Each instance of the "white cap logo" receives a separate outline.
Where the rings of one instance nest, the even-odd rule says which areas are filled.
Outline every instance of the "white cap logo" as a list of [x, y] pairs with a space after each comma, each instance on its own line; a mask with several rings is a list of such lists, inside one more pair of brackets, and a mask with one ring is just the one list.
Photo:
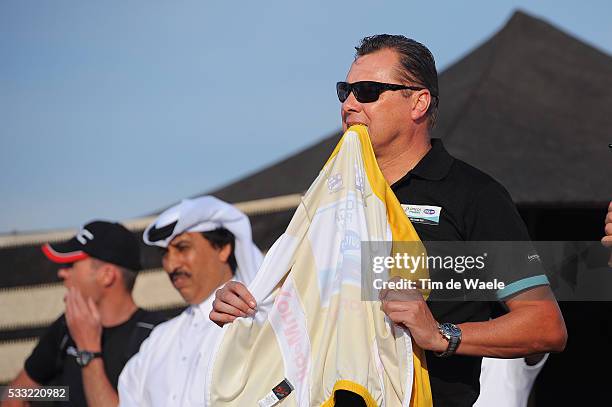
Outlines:
[[76, 238], [82, 245], [86, 245], [88, 241], [90, 241], [94, 239], [94, 237], [92, 233], [88, 230], [84, 228], [77, 233]]

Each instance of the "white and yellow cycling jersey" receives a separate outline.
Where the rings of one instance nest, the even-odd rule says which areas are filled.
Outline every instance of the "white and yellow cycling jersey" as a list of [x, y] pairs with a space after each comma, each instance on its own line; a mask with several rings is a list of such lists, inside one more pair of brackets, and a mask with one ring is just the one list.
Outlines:
[[[240, 318], [224, 327], [224, 332], [213, 348], [205, 389], [208, 406], [333, 406], [335, 390], [348, 390], [361, 396], [368, 406], [432, 406], [431, 393], [424, 354], [411, 339], [408, 331], [393, 325], [382, 312], [380, 302], [362, 296], [370, 277], [362, 274], [362, 245], [372, 241], [420, 241], [418, 236], [378, 167], [366, 127], [359, 124], [348, 129], [298, 207], [286, 231], [269, 250], [255, 279], [248, 288], [257, 300], [257, 312], [254, 317]], [[427, 278], [427, 270], [420, 269], [411, 278]], [[393, 248], [389, 245], [389, 255], [393, 255]]]

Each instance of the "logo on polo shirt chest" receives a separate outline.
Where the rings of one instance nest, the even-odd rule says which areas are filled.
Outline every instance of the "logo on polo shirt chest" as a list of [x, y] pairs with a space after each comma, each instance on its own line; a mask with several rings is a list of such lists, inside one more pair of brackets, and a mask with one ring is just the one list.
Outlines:
[[401, 204], [404, 211], [412, 223], [416, 223], [432, 225], [438, 225], [442, 208], [438, 206], [422, 205], [405, 204]]

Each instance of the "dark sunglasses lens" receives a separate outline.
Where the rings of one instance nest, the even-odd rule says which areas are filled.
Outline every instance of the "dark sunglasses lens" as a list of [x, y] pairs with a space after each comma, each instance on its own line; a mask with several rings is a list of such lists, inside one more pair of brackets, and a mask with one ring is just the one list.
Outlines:
[[351, 89], [350, 85], [348, 83], [344, 82], [338, 82], [336, 86], [337, 93], [339, 101], [342, 103], [347, 99], [350, 93]]
[[377, 100], [384, 89], [378, 83], [368, 82], [362, 82], [353, 84], [353, 88], [354, 94], [357, 100], [361, 103], [369, 103], [374, 102]]

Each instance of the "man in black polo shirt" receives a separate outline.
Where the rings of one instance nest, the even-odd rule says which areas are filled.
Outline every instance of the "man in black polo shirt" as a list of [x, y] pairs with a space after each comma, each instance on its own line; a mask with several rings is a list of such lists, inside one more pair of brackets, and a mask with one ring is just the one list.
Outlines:
[[[346, 80], [337, 84], [344, 132], [353, 124], [367, 125], [380, 169], [405, 209], [422, 241], [529, 241], [529, 236], [508, 194], [502, 186], [489, 176], [448, 154], [439, 140], [431, 140], [429, 133], [435, 122], [438, 102], [437, 74], [433, 57], [425, 46], [402, 36], [378, 35], [362, 40]], [[435, 292], [426, 303], [420, 295], [415, 301], [414, 292], [383, 298], [383, 309], [392, 320], [409, 328], [414, 341], [426, 352], [434, 406], [472, 406], [478, 396], [481, 357], [485, 356], [507, 358], [564, 350], [567, 335], [563, 319], [545, 276], [535, 267], [530, 266], [520, 270], [514, 270], [506, 288], [495, 293], [509, 312], [492, 320], [492, 303], [481, 301], [436, 301]], [[245, 288], [236, 283], [229, 283], [218, 291], [212, 316], [220, 323], [231, 321], [235, 315], [234, 310], [249, 311], [248, 303], [254, 300]]]
[[[433, 57], [424, 45], [400, 36], [381, 35], [365, 38], [357, 49], [356, 58], [347, 76], [352, 92], [347, 95], [338, 91], [343, 103], [342, 116], [344, 129], [357, 122], [368, 125], [380, 168], [408, 214], [419, 213], [418, 209], [428, 209], [433, 215], [425, 222], [416, 214], [411, 220], [422, 241], [528, 241], [529, 237], [509, 195], [501, 185], [487, 175], [448, 154], [439, 140], [430, 140], [429, 131], [435, 122], [438, 99], [437, 75]], [[481, 356], [512, 357], [562, 350], [565, 346], [566, 332], [563, 320], [545, 277], [533, 267], [513, 271], [514, 281], [506, 281], [507, 287], [497, 293], [498, 299], [504, 303], [509, 312], [492, 320], [492, 304], [481, 301], [436, 301], [435, 295], [428, 301], [383, 301], [383, 308], [393, 321], [409, 328], [415, 341], [426, 351], [433, 396], [435, 406], [471, 406], [477, 398]], [[410, 88], [397, 91], [367, 91], [377, 94], [377, 98], [357, 88], [354, 84], [363, 81], [397, 84]], [[442, 359], [434, 354], [446, 354]]]
[[[85, 406], [112, 406], [118, 404], [117, 390], [118, 378], [125, 364], [139, 349], [141, 342], [148, 337], [153, 327], [164, 320], [163, 315], [138, 308], [134, 302], [131, 294], [140, 265], [140, 252], [138, 240], [122, 224], [103, 221], [95, 221], [87, 224], [70, 241], [43, 245], [43, 252], [51, 261], [63, 265], [58, 273], [67, 289], [65, 314], [61, 315], [46, 331], [26, 361], [23, 369], [12, 383], [11, 387], [36, 387], [42, 385], [69, 386], [69, 403], [56, 402], [60, 405]], [[6, 401], [3, 406], [18, 406], [23, 405], [21, 400]]]

